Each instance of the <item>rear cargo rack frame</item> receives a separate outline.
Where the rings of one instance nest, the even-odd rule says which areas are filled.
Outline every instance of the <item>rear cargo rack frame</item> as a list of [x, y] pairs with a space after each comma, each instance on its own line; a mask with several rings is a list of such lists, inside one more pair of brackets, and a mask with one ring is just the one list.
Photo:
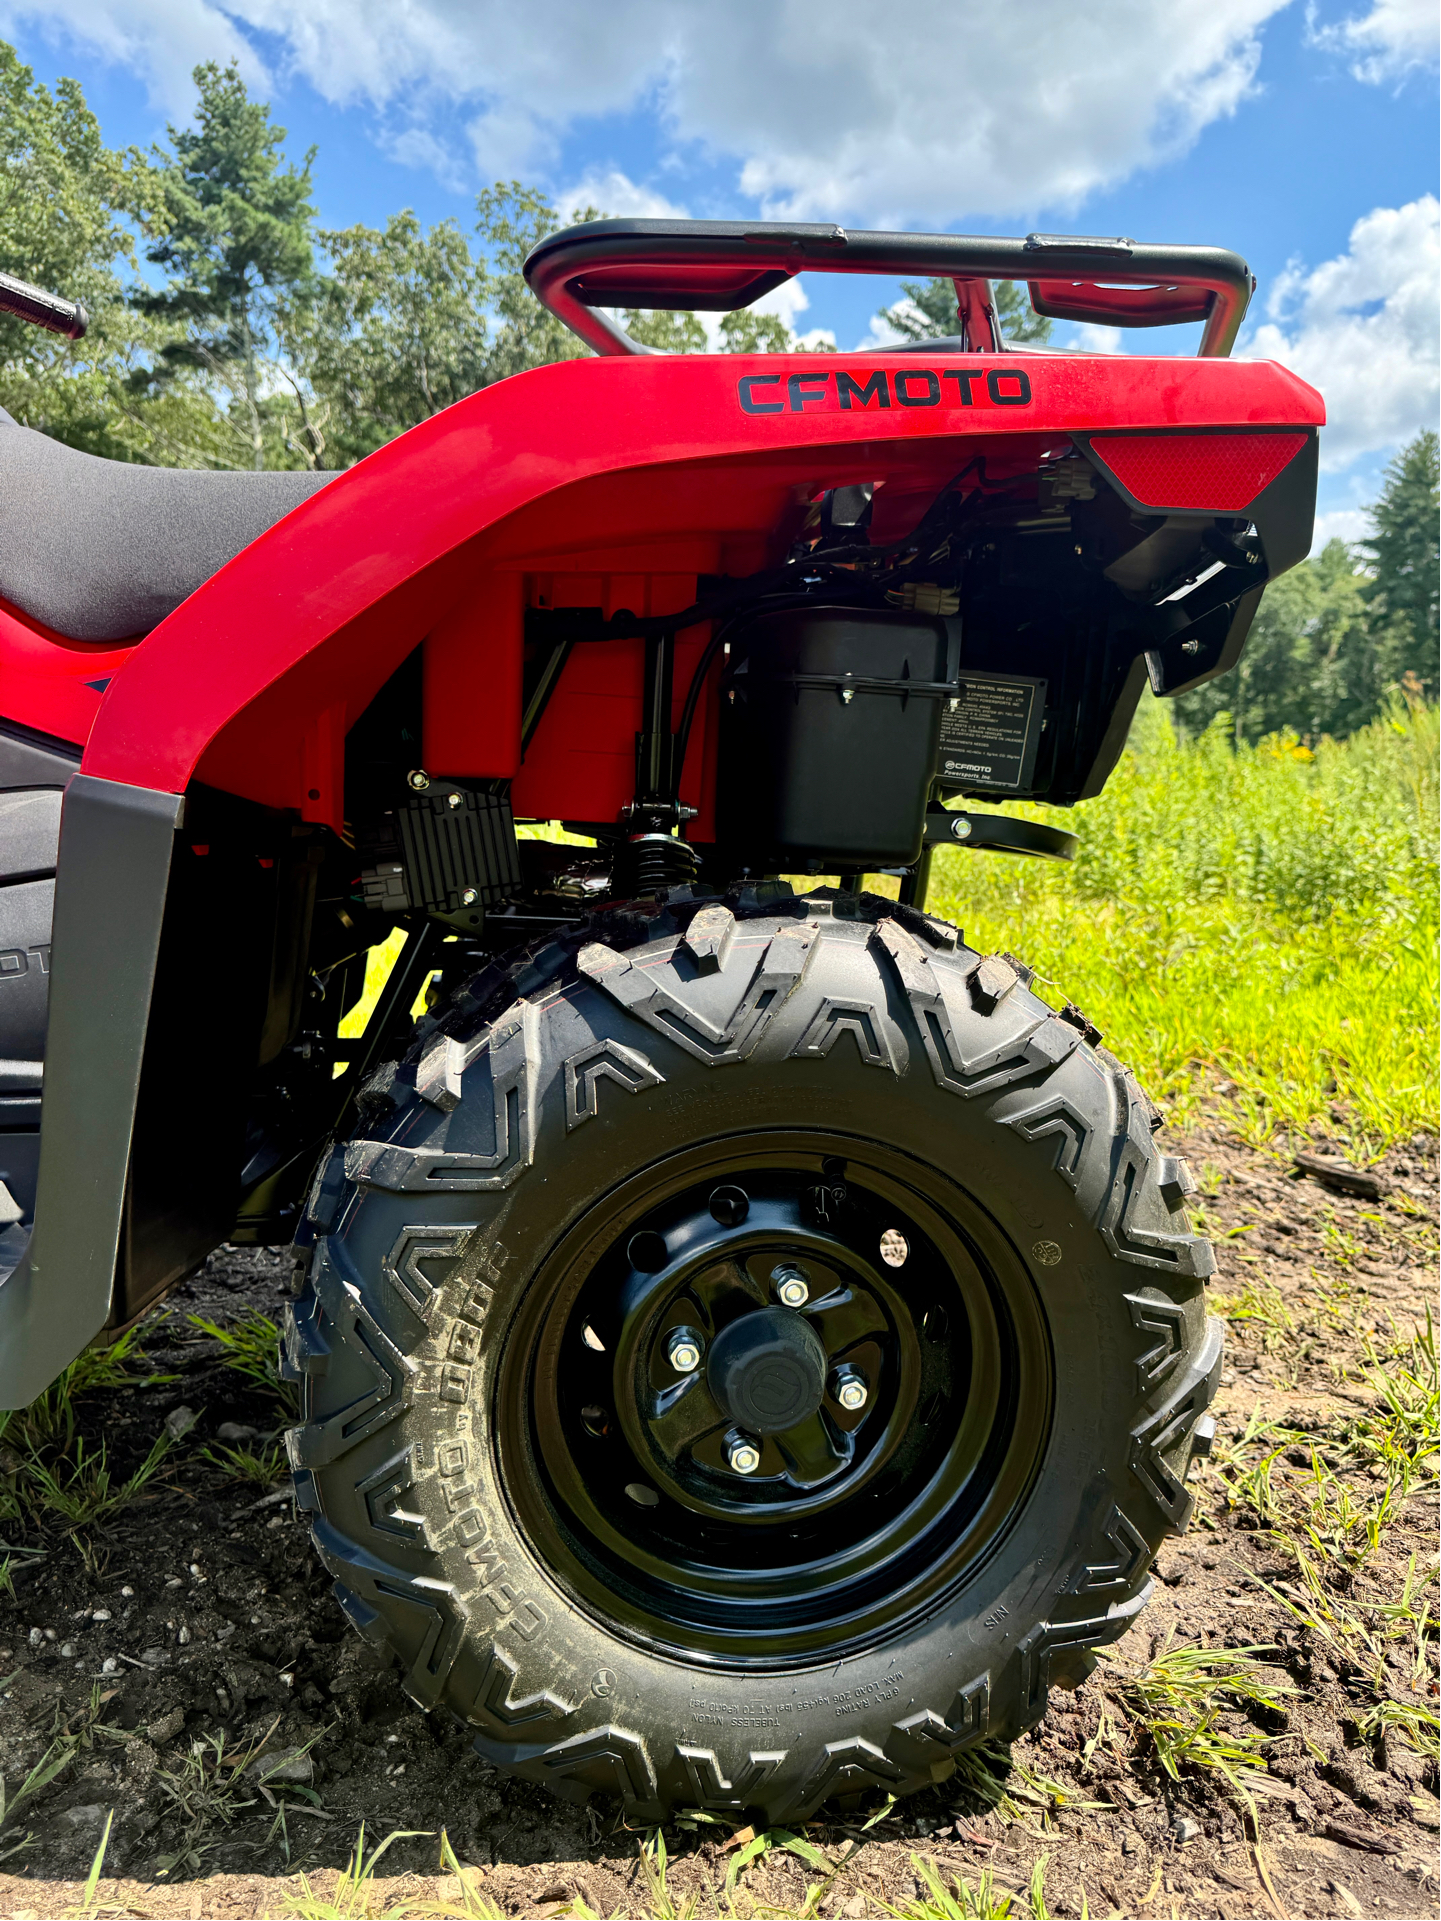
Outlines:
[[1140, 243], [1125, 239], [1032, 234], [1023, 239], [853, 231], [839, 226], [615, 219], [574, 225], [539, 242], [525, 261], [525, 279], [541, 302], [595, 352], [608, 357], [656, 352], [631, 338], [607, 310], [631, 308], [734, 313], [803, 271], [953, 279], [956, 283], [960, 332], [971, 352], [1005, 352], [988, 283], [997, 279], [1027, 282], [1034, 311], [1049, 317], [1118, 326], [1156, 326], [1191, 321], [1203, 322], [1200, 357], [1225, 357], [1234, 343], [1256, 282], [1243, 259], [1228, 249]]

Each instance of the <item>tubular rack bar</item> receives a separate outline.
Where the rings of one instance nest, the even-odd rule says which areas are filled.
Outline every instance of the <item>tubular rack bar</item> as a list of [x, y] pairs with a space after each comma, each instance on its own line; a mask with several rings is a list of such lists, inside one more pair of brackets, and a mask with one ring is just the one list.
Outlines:
[[[625, 308], [726, 312], [740, 310], [801, 271], [954, 279], [965, 311], [964, 283], [999, 279], [1027, 281], [1036, 312], [1072, 320], [1133, 327], [1202, 320], [1201, 357], [1229, 354], [1255, 284], [1245, 261], [1228, 249], [1034, 234], [1021, 239], [851, 231], [838, 226], [616, 219], [591, 222], [566, 229], [540, 242], [525, 261], [525, 278], [542, 303], [599, 354], [612, 356], [653, 352], [630, 338], [603, 309]], [[984, 350], [1001, 348], [993, 337]]]

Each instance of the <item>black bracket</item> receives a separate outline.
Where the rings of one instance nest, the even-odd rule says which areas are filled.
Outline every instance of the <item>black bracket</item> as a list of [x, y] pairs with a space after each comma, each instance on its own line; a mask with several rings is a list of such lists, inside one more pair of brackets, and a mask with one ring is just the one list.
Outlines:
[[1079, 836], [1032, 821], [986, 813], [932, 809], [926, 814], [925, 839], [926, 848], [946, 845], [1066, 861], [1073, 860], [1079, 845]]

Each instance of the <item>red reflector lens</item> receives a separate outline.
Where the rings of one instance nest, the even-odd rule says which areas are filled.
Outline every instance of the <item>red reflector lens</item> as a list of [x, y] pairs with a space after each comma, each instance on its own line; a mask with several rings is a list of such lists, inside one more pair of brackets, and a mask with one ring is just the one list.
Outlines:
[[1092, 436], [1091, 449], [1133, 497], [1144, 505], [1176, 511], [1230, 512], [1243, 510], [1290, 463], [1308, 438], [1301, 432]]

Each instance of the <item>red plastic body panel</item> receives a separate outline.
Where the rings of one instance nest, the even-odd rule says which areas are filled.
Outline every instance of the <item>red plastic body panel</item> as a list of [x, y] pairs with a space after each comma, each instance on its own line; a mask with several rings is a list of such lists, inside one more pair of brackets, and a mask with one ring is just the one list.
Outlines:
[[1091, 452], [1113, 472], [1125, 490], [1143, 505], [1176, 512], [1241, 512], [1279, 475], [1306, 443], [1306, 434], [1279, 432], [1148, 435], [1092, 435]]
[[[242, 796], [341, 827], [344, 736], [403, 658], [429, 640], [425, 725], [442, 773], [501, 774], [516, 769], [519, 745], [520, 603], [515, 582], [567, 576], [570, 604], [683, 606], [701, 572], [745, 573], [780, 558], [814, 495], [828, 485], [877, 482], [873, 539], [906, 530], [937, 490], [983, 453], [988, 477], [1029, 468], [1075, 430], [1310, 428], [1325, 418], [1319, 395], [1276, 364], [1130, 357], [879, 354], [864, 356], [669, 356], [564, 362], [519, 375], [476, 394], [367, 457], [252, 543], [134, 649], [83, 650], [12, 620], [0, 622], [0, 710], [20, 722], [84, 742], [86, 773], [176, 793], [195, 777]], [[605, 819], [628, 794], [639, 676], [625, 649], [578, 647], [515, 784], [517, 813]], [[713, 701], [694, 731], [686, 788], [701, 799], [713, 746]], [[684, 637], [676, 677], [678, 698], [702, 633]], [[103, 697], [83, 685], [112, 675]]]
[[457, 778], [510, 777], [520, 768], [520, 751], [525, 583], [522, 574], [496, 571], [481, 578], [473, 596], [461, 596], [424, 642], [423, 765], [437, 773]]
[[130, 656], [134, 644], [74, 642], [51, 631], [17, 609], [0, 600], [0, 712], [30, 728], [81, 745], [88, 738], [108, 684]]

